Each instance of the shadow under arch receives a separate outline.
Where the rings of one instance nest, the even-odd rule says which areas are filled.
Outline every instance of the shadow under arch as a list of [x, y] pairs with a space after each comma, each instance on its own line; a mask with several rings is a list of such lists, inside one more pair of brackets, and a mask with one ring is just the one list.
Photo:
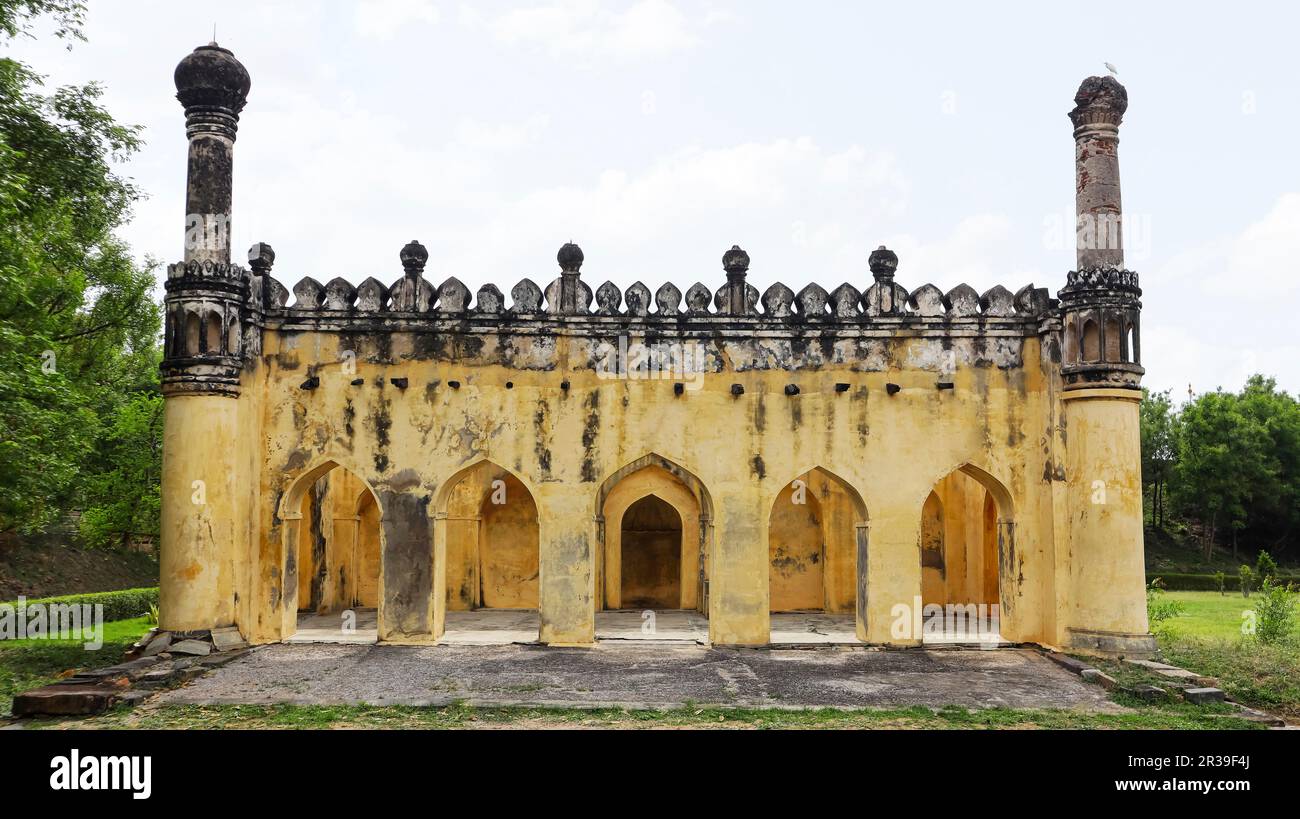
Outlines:
[[279, 632], [282, 640], [291, 637], [297, 630], [300, 588], [302, 581], [299, 551], [305, 533], [303, 509], [307, 494], [321, 479], [336, 470], [341, 470], [360, 484], [360, 491], [345, 500], [345, 508], [358, 517], [367, 495], [372, 499], [374, 513], [368, 516], [376, 528], [372, 535], [378, 556], [375, 599], [379, 623], [383, 622], [384, 613], [383, 592], [383, 565], [385, 549], [384, 510], [380, 497], [371, 483], [356, 465], [341, 457], [329, 455], [318, 458], [289, 481], [276, 510], [281, 530], [277, 562], [281, 584], [280, 597], [281, 616]]
[[[779, 554], [783, 547], [782, 538], [790, 527], [782, 524], [783, 503], [797, 506], [798, 491], [811, 493], [817, 502], [807, 520], [794, 522], [795, 529], [815, 527], [821, 537], [822, 605], [812, 607], [828, 612], [852, 610], [855, 617], [857, 637], [863, 641], [867, 638], [869, 530], [869, 510], [864, 498], [854, 485], [840, 475], [819, 465], [813, 465], [786, 482], [768, 504], [768, 543], [769, 557], [768, 586], [769, 610], [783, 610], [780, 600], [773, 602], [773, 574], [782, 575], [785, 567], [799, 562], [799, 555]], [[832, 491], [841, 492], [849, 508], [836, 511]], [[852, 534], [846, 537], [844, 522], [830, 519], [837, 515], [842, 517], [847, 511]], [[851, 578], [850, 590], [842, 588], [842, 583], [831, 578], [832, 573], [840, 578]], [[823, 497], [817, 497], [816, 487], [808, 484], [822, 481]], [[828, 525], [833, 531], [825, 531]]]
[[540, 524], [534, 489], [517, 473], [487, 457], [477, 457], [439, 484], [432, 501], [433, 533], [433, 633], [436, 640], [446, 633], [447, 612], [492, 609], [539, 611], [541, 589]]
[[[711, 495], [701, 479], [683, 466], [657, 453], [651, 452], [621, 467], [602, 481], [594, 499], [593, 517], [596, 529], [595, 548], [595, 593], [592, 606], [598, 610], [606, 608], [612, 599], [615, 608], [621, 607], [621, 576], [622, 522], [631, 507], [648, 497], [653, 497], [672, 507], [681, 519], [680, 607], [699, 610], [707, 616], [709, 612], [709, 580], [714, 508]], [[645, 485], [629, 487], [628, 480], [647, 470], [665, 475], [668, 481], [647, 481]]]

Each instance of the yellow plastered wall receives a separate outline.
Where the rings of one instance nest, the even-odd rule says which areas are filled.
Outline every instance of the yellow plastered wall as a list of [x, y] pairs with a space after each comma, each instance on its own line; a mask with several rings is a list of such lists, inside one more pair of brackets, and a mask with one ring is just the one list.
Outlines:
[[[328, 463], [344, 467], [375, 492], [383, 572], [377, 580], [382, 640], [431, 643], [451, 600], [458, 533], [438, 541], [440, 492], [474, 459], [489, 459], [519, 478], [536, 506], [541, 639], [557, 644], [585, 644], [594, 638], [594, 612], [603, 605], [610, 545], [619, 528], [596, 508], [604, 480], [652, 453], [690, 474], [709, 495], [711, 513], [683, 512], [683, 537], [696, 551], [683, 557], [684, 592], [698, 593], [701, 539], [707, 544], [710, 637], [718, 643], [755, 644], [768, 641], [771, 555], [768, 537], [774, 505], [794, 478], [818, 466], [840, 478], [867, 506], [860, 636], [874, 643], [911, 644], [893, 633], [894, 609], [923, 595], [920, 550], [924, 504], [938, 482], [966, 463], [979, 467], [1015, 503], [1002, 531], [1015, 533], [1000, 570], [1003, 598], [1012, 601], [1001, 628], [1008, 639], [1059, 643], [1067, 622], [1139, 625], [1131, 586], [1142, 586], [1141, 556], [1129, 554], [1141, 514], [1121, 489], [1123, 525], [1102, 530], [1131, 540], [1106, 548], [1101, 536], [1069, 534], [1102, 518], [1079, 520], [1073, 473], [1101, 459], [1131, 460], [1120, 483], [1135, 475], [1137, 458], [1127, 439], [1137, 423], [1122, 413], [1062, 412], [1055, 366], [1034, 337], [881, 338], [870, 362], [835, 340], [818, 366], [787, 372], [747, 340], [718, 341], [717, 368], [679, 395], [668, 380], [603, 379], [589, 364], [595, 339], [562, 335], [505, 337], [401, 332], [354, 338], [331, 332], [285, 331], [266, 330], [261, 358], [245, 371], [241, 397], [168, 397], [164, 476], [164, 607], [170, 626], [228, 623], [237, 610], [241, 627], [255, 643], [281, 639], [293, 631], [299, 593], [298, 553], [303, 519], [289, 497], [304, 477]], [[207, 518], [184, 507], [195, 472], [210, 471]], [[1124, 557], [1099, 581], [1080, 568], [1071, 551]], [[1010, 350], [1019, 364], [994, 366], [985, 360]], [[231, 484], [214, 505], [211, 485]], [[308, 375], [321, 379], [317, 389], [302, 389]], [[1126, 445], [1105, 449], [1119, 431]], [[940, 377], [953, 389], [935, 389]]]

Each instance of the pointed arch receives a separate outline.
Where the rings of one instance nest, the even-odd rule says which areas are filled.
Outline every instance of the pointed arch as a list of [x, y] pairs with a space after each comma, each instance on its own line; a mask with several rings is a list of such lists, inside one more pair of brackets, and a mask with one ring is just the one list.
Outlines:
[[[996, 633], [1008, 633], [1014, 615], [1015, 585], [1019, 581], [1015, 537], [1015, 503], [1006, 483], [986, 468], [966, 460], [936, 478], [927, 491], [924, 505], [919, 503], [917, 513], [921, 521], [918, 554], [922, 572], [921, 593], [926, 610], [943, 611], [949, 619], [953, 610], [991, 619], [963, 623], [955, 628], [957, 633], [973, 636], [976, 622]], [[926, 634], [952, 631], [953, 624], [940, 620], [932, 625], [927, 619]]]
[[483, 456], [461, 468], [439, 486], [434, 498], [436, 570], [441, 579], [435, 586], [435, 594], [444, 610], [508, 609], [533, 610], [539, 609], [540, 583], [540, 555], [539, 518], [534, 493], [518, 474]]
[[[362, 471], [339, 456], [321, 456], [289, 480], [275, 512], [281, 527], [280, 567], [282, 612], [281, 633], [286, 640], [297, 631], [298, 611], [332, 612], [356, 607], [377, 609], [382, 621], [384, 540], [382, 521], [384, 513], [380, 497]], [[365, 497], [370, 497], [368, 514], [361, 515], [361, 505]]]
[[[628, 565], [630, 570], [654, 564], [640, 559], [644, 550], [663, 550], [666, 537], [674, 539], [678, 546], [676, 565], [678, 582], [675, 588], [660, 595], [661, 601], [673, 596], [678, 602], [670, 607], [708, 612], [709, 555], [713, 528], [713, 501], [703, 482], [692, 471], [652, 451], [627, 464], [607, 477], [596, 492], [593, 515], [596, 526], [596, 589], [595, 604], [597, 608], [620, 609], [634, 601], [623, 601], [623, 588], [640, 589], [648, 578], [625, 580], [623, 555], [625, 548], [637, 551]], [[681, 525], [675, 529], [667, 526], [645, 531], [633, 527], [630, 538], [625, 541], [625, 517], [635, 505], [652, 496], [673, 509]]]
[[708, 491], [703, 482], [691, 471], [655, 452], [650, 452], [627, 464], [609, 476], [602, 482], [595, 499], [594, 516], [600, 519], [605, 502], [613, 488], [626, 477], [648, 467], [655, 466], [674, 476], [689, 488], [696, 496], [700, 504], [700, 513], [711, 521], [713, 517], [713, 504]]
[[769, 506], [768, 529], [768, 588], [769, 610], [773, 612], [820, 611], [827, 613], [851, 613], [857, 610], [864, 564], [868, 514], [866, 503], [857, 489], [840, 476], [820, 466], [812, 466], [784, 484]]

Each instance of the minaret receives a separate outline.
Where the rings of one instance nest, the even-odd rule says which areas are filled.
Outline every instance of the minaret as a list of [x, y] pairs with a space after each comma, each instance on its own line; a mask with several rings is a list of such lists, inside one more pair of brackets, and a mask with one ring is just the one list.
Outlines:
[[1080, 85], [1071, 114], [1076, 148], [1077, 269], [1068, 274], [1066, 287], [1059, 292], [1063, 326], [1062, 390], [1068, 530], [1056, 542], [1068, 551], [1070, 573], [1069, 603], [1060, 626], [1060, 643], [1084, 652], [1138, 656], [1154, 651], [1154, 638], [1149, 634], [1145, 592], [1139, 426], [1140, 379], [1144, 371], [1139, 362], [1140, 292], [1137, 275], [1124, 267], [1117, 133], [1128, 104], [1127, 91], [1112, 77], [1089, 77]]
[[1076, 269], [1068, 274], [1067, 285], [1059, 294], [1064, 315], [1063, 363], [1067, 389], [1099, 385], [1137, 389], [1144, 370], [1140, 365], [1140, 295], [1137, 274], [1125, 269], [1117, 134], [1128, 104], [1127, 90], [1113, 77], [1090, 77], [1083, 82], [1075, 98], [1076, 108], [1069, 114], [1074, 127], [1076, 166]]
[[245, 365], [244, 321], [249, 308], [251, 274], [230, 262], [233, 150], [239, 116], [251, 85], [248, 73], [231, 52], [213, 43], [193, 50], [175, 69], [176, 96], [185, 108], [189, 145], [186, 199], [184, 262], [169, 267], [165, 303], [166, 324], [162, 382], [165, 397], [160, 556], [160, 628], [177, 631], [195, 631], [233, 624], [235, 617], [235, 564], [239, 545], [248, 539], [248, 466], [240, 444], [241, 374]]

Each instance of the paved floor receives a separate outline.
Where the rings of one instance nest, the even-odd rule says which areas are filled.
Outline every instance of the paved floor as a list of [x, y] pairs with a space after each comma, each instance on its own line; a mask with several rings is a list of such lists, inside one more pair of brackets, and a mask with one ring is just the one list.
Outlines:
[[[708, 619], [695, 611], [670, 610], [656, 612], [606, 611], [596, 612], [596, 636], [598, 640], [626, 641], [630, 640], [709, 645]], [[443, 645], [485, 646], [531, 643], [538, 639], [540, 617], [535, 610], [478, 610], [447, 612]], [[771, 615], [770, 640], [771, 645], [858, 645], [853, 614], [780, 613]], [[297, 632], [285, 642], [294, 643], [374, 644], [378, 642], [377, 613], [375, 609], [357, 609], [353, 619], [345, 620], [341, 614], [303, 614], [299, 616]], [[924, 629], [925, 645], [1001, 643], [996, 621], [977, 632], [972, 629], [944, 630], [942, 624]]]
[[262, 647], [184, 687], [159, 695], [159, 704], [272, 703], [325, 704], [440, 705], [458, 701], [482, 705], [674, 706], [688, 703], [745, 706], [794, 707], [820, 706], [857, 707], [933, 706], [1116, 709], [1100, 686], [1089, 685], [1030, 649], [979, 650], [751, 649], [716, 649], [695, 645], [614, 641], [581, 650], [518, 645], [486, 647], [448, 646], [271, 645]]

